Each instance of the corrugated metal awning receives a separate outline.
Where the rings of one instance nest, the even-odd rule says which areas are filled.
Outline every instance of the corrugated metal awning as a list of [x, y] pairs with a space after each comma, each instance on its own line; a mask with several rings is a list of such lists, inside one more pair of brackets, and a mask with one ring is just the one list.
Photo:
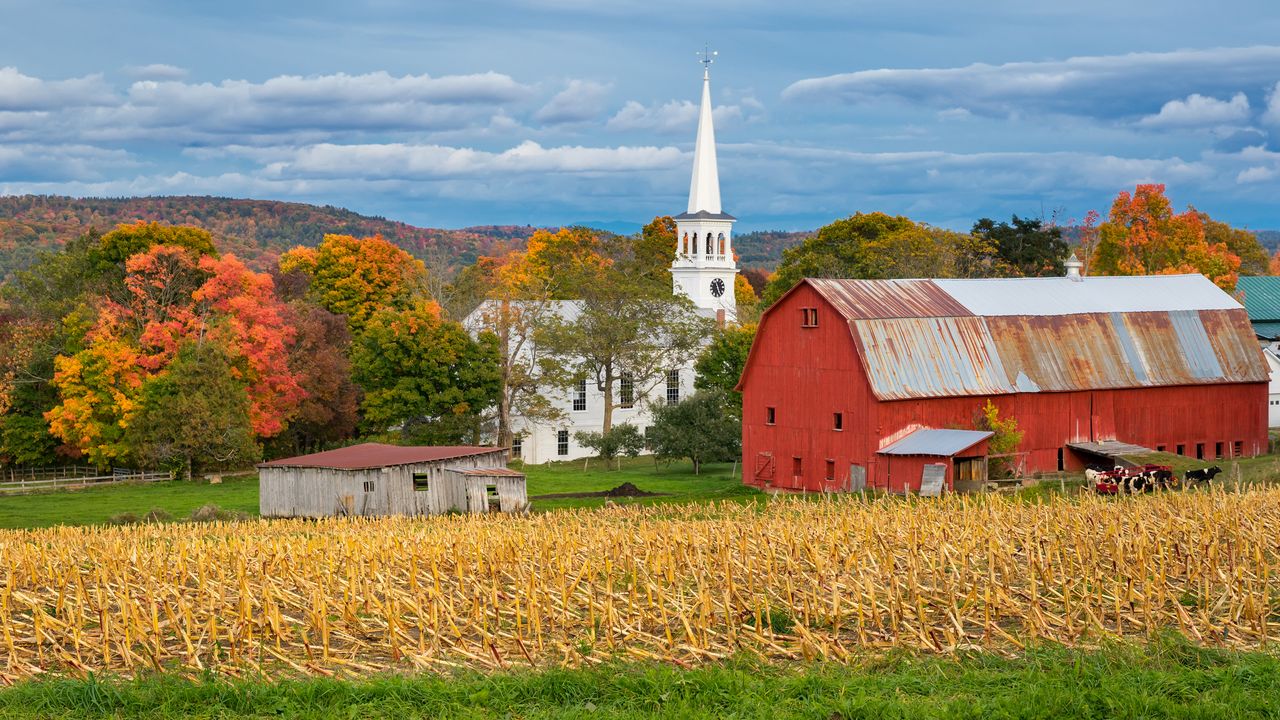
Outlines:
[[964, 430], [922, 428], [878, 451], [879, 454], [894, 455], [925, 455], [949, 457], [974, 446], [993, 436], [993, 432]]

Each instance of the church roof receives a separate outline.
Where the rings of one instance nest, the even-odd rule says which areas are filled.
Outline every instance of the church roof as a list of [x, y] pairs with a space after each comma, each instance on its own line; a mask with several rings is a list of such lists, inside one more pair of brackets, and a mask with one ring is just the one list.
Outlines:
[[704, 210], [695, 212], [685, 212], [677, 215], [672, 219], [679, 220], [723, 220], [736, 221], [735, 217], [729, 214], [721, 212], [719, 213], [713, 213]]

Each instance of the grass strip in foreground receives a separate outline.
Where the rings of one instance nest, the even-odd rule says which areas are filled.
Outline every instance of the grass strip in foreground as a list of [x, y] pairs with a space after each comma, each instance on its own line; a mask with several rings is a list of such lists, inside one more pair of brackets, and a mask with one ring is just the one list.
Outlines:
[[31, 681], [0, 692], [0, 718], [229, 718], [233, 717], [348, 718], [562, 718], [940, 718], [1272, 718], [1280, 716], [1280, 658], [1261, 652], [1244, 653], [1199, 648], [1173, 636], [1143, 646], [1119, 645], [1088, 651], [1049, 646], [1035, 648], [1012, 660], [986, 653], [950, 658], [898, 654], [859, 665], [818, 664], [764, 664], [739, 660], [686, 670], [667, 664], [610, 663], [592, 668], [491, 674], [468, 672], [452, 676], [382, 677], [353, 682], [318, 679], [268, 682], [206, 680], [199, 683], [163, 675], [116, 683], [93, 680]]

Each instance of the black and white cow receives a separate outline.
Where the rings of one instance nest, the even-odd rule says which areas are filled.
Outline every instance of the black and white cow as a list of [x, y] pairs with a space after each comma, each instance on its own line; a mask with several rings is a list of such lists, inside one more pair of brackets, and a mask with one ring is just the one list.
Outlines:
[[1217, 466], [1187, 471], [1185, 475], [1185, 480], [1187, 484], [1194, 482], [1202, 484], [1211, 482], [1215, 476], [1221, 473], [1222, 469]]

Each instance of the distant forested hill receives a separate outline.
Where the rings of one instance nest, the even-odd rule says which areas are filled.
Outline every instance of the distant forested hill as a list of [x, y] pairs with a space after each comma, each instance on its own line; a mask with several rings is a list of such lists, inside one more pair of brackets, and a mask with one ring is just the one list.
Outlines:
[[287, 202], [187, 196], [110, 199], [49, 196], [0, 196], [0, 281], [31, 264], [42, 250], [53, 250], [92, 227], [105, 232], [120, 224], [139, 220], [199, 226], [213, 234], [221, 252], [232, 252], [260, 269], [273, 265], [279, 254], [296, 245], [317, 245], [326, 233], [366, 236], [379, 234], [415, 255], [433, 263], [470, 264], [477, 256], [499, 252], [511, 244], [522, 244], [534, 229], [526, 226], [481, 226], [454, 230], [423, 228], [338, 208]]
[[1273, 254], [1280, 246], [1280, 231], [1272, 230], [1259, 230], [1254, 232], [1260, 243], [1269, 253]]
[[810, 236], [814, 235], [816, 231], [778, 231], [754, 231], [735, 235], [733, 240], [734, 248], [739, 255], [740, 265], [744, 267], [758, 267], [772, 269], [776, 267], [781, 258], [783, 250], [797, 245]]

